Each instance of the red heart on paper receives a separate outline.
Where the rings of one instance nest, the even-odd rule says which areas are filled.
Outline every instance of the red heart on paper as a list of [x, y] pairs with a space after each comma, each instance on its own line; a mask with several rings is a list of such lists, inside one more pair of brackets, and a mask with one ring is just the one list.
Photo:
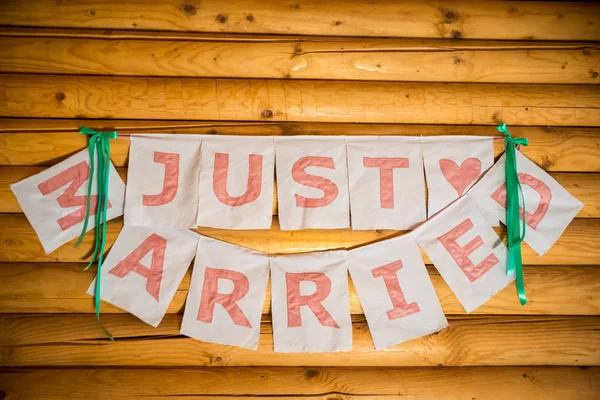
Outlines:
[[459, 196], [462, 196], [467, 187], [477, 179], [481, 172], [481, 161], [476, 158], [467, 158], [459, 167], [453, 160], [447, 159], [441, 159], [439, 163], [442, 173], [446, 179], [454, 188], [457, 192]]

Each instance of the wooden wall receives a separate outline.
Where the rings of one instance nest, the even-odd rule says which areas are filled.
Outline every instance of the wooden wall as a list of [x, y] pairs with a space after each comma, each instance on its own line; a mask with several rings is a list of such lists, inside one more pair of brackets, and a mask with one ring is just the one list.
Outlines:
[[[0, 3], [0, 398], [17, 399], [221, 398], [231, 396], [244, 398], [377, 399], [600, 399], [600, 63], [600, 5], [591, 3], [491, 1], [241, 0], [22, 0], [4, 1]], [[77, 133], [78, 127], [113, 128], [123, 133], [152, 132], [259, 135], [386, 135], [495, 134], [494, 125], [504, 120], [515, 135], [529, 137], [531, 145], [522, 150], [586, 204], [555, 246], [542, 258], [524, 246], [525, 280], [530, 304], [520, 307], [513, 284], [471, 315], [466, 314], [434, 268], [428, 267], [451, 327], [384, 351], [375, 352], [354, 287], [350, 285], [355, 347], [351, 353], [311, 354], [274, 354], [268, 302], [258, 352], [205, 343], [178, 335], [181, 315], [190, 280], [188, 272], [162, 324], [156, 330], [113, 306], [103, 305], [103, 322], [117, 340], [108, 342], [96, 324], [92, 299], [84, 293], [95, 272], [82, 272], [91, 244], [91, 235], [80, 249], [68, 244], [47, 256], [8, 186], [84, 148], [86, 139]], [[347, 230], [281, 232], [276, 221], [271, 229], [263, 231], [198, 230], [209, 236], [271, 253], [280, 253], [351, 247], [399, 234], [393, 231], [354, 232]], [[113, 160], [122, 175], [126, 175], [128, 140], [114, 140]], [[109, 222], [109, 243], [113, 242], [123, 223], [121, 219]]]

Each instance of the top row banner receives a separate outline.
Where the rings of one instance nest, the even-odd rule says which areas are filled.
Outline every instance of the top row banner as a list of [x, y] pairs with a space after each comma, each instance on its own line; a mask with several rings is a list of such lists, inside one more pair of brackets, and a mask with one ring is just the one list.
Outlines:
[[[352, 228], [356, 230], [388, 229], [411, 230], [464, 194], [494, 162], [493, 137], [452, 136], [428, 137], [345, 137], [341, 136], [259, 137], [151, 134], [131, 136], [128, 177], [124, 212], [126, 225], [174, 228], [188, 228], [199, 226], [232, 229], [269, 229], [272, 223], [275, 174], [277, 179], [277, 196], [279, 223], [282, 230]], [[426, 180], [428, 192], [428, 209], [426, 205]]]

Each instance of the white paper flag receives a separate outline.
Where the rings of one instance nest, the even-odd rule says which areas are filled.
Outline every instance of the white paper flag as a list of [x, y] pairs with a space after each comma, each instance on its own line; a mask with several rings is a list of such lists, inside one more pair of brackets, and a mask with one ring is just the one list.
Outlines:
[[155, 135], [132, 135], [131, 139], [124, 219], [126, 225], [183, 228], [195, 227], [195, 223], [198, 200], [197, 184], [199, 175], [201, 135], [182, 135], [175, 140], [169, 135]]
[[[38, 174], [11, 185], [11, 189], [15, 195], [25, 214], [38, 236], [45, 251], [49, 253], [74, 238], [80, 235], [86, 215], [87, 192], [90, 173], [90, 162], [88, 149], [84, 149], [65, 160], [45, 170]], [[125, 191], [125, 185], [111, 162], [109, 176], [107, 221], [123, 214], [123, 206]], [[88, 231], [94, 228], [97, 197], [97, 176], [95, 173], [92, 183], [92, 195]], [[97, 171], [97, 159], [95, 159], [95, 170]]]
[[250, 349], [256, 349], [258, 345], [262, 310], [264, 304], [269, 271], [269, 255], [205, 237], [200, 237], [192, 278], [181, 329], [181, 334], [204, 341], [237, 346]]
[[411, 229], [426, 219], [425, 186], [420, 138], [402, 137], [356, 138], [347, 137], [347, 144], [352, 229], [357, 230], [380, 229], [395, 229], [400, 230]]
[[469, 197], [465, 196], [452, 204], [441, 213], [413, 231], [419, 243], [468, 313], [479, 307], [514, 279], [514, 275], [506, 276], [507, 262], [507, 249], [492, 227], [488, 223], [476, 204]]
[[[525, 201], [525, 216], [526, 227], [524, 241], [532, 247], [538, 254], [542, 255], [549, 250], [583, 206], [583, 203], [574, 197], [551, 176], [521, 153], [516, 150], [517, 169]], [[504, 223], [506, 219], [505, 155], [504, 154], [493, 167], [468, 194], [477, 204], [492, 225], [499, 220]]]
[[346, 149], [344, 137], [306, 137], [294, 138], [279, 138], [275, 139], [276, 153], [276, 165], [278, 192], [279, 218], [281, 230], [295, 230], [309, 228], [323, 228], [327, 229], [346, 228], [350, 226], [349, 215], [348, 178], [346, 160]]
[[444, 136], [442, 137], [422, 137], [423, 152], [428, 192], [428, 216], [431, 217], [453, 201], [461, 196], [476, 182], [479, 177], [493, 165], [494, 159], [494, 152], [493, 137], [459, 136]]
[[[147, 323], [155, 327], [160, 323], [195, 254], [199, 235], [186, 229], [138, 227], [125, 225], [102, 265], [101, 282], [101, 299], [131, 313]], [[95, 279], [86, 293], [94, 296], [96, 284]]]
[[415, 338], [436, 332], [448, 325], [447, 321], [424, 264], [420, 251], [412, 234], [402, 236], [359, 248], [348, 252], [347, 264], [360, 301], [363, 308], [376, 349], [382, 349]]
[[352, 325], [349, 309], [347, 269], [345, 263], [347, 251], [330, 251], [330, 252], [277, 256], [271, 257], [272, 309], [274, 348], [276, 352], [330, 352], [352, 350]]
[[274, 162], [274, 142], [272, 137], [242, 137], [214, 136], [204, 139], [202, 147], [201, 167], [199, 188], [200, 196], [197, 221], [198, 225], [230, 229], [267, 229], [271, 227], [273, 206]]

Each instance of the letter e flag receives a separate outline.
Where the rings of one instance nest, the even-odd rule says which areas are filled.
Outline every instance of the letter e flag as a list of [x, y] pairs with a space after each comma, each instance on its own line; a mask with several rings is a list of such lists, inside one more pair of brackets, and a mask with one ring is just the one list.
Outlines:
[[376, 349], [382, 349], [415, 338], [436, 332], [448, 325], [447, 321], [422, 259], [421, 253], [414, 238], [410, 233], [402, 236], [352, 250], [348, 252], [348, 268], [365, 314]]
[[275, 352], [328, 352], [352, 350], [352, 325], [349, 311], [347, 270], [345, 265], [346, 251], [331, 251], [327, 252], [279, 256], [275, 256], [271, 258], [272, 290], [272, 311], [274, 342]]
[[418, 242], [468, 313], [474, 310], [483, 304], [514, 279], [514, 274], [507, 276], [507, 248], [473, 201], [466, 195], [453, 203], [443, 212], [433, 217], [426, 223], [414, 230], [411, 234], [415, 234]]
[[[70, 240], [79, 236], [81, 232], [86, 213], [88, 182], [90, 174], [90, 166], [89, 151], [85, 149], [38, 174], [11, 185], [13, 191], [27, 218], [36, 232], [45, 251], [49, 253]], [[125, 185], [111, 162], [109, 176], [107, 221], [123, 214], [123, 204], [125, 193]], [[92, 183], [92, 197], [90, 201], [90, 215], [88, 223], [88, 231], [94, 228], [97, 197], [96, 173]]]
[[[199, 235], [186, 229], [136, 227], [125, 225], [119, 235], [102, 266], [101, 283], [102, 281], [101, 299], [131, 313], [156, 328], [163, 318], [172, 299], [188, 268], [195, 253]], [[90, 286], [87, 293], [93, 295], [95, 290], [95, 280]]]
[[269, 256], [259, 252], [201, 236], [199, 241], [188, 298], [181, 328], [181, 334], [197, 339], [210, 342], [236, 346], [249, 349], [256, 349], [258, 345], [262, 312], [265, 299], [269, 270]]

